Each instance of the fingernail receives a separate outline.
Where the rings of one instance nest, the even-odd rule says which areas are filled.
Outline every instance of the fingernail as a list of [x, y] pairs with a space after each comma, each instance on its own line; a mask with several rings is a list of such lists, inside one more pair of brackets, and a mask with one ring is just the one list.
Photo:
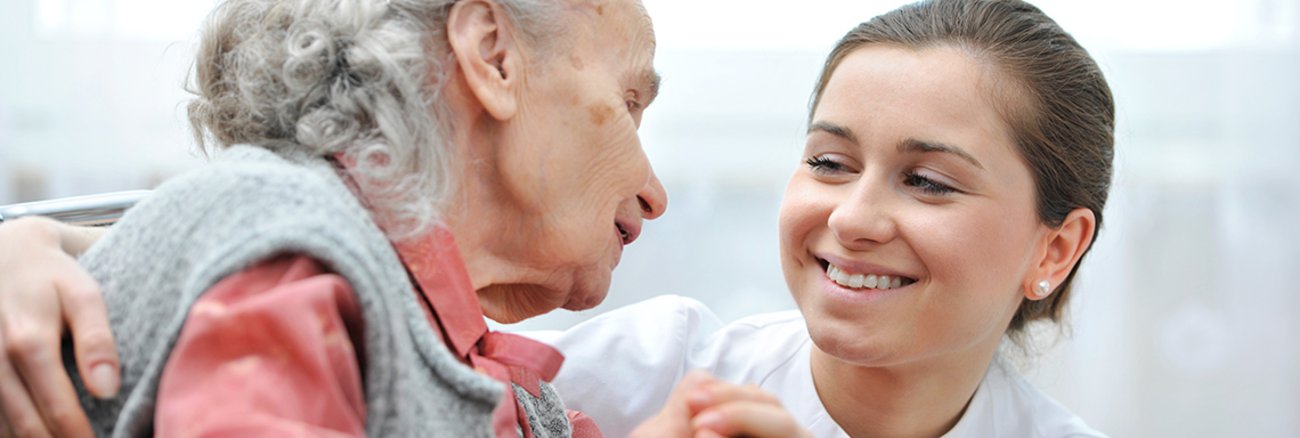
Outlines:
[[693, 404], [698, 405], [703, 405], [708, 404], [711, 398], [711, 394], [707, 391], [703, 390], [695, 390], [690, 393], [688, 397], [688, 401]]
[[109, 364], [100, 364], [93, 367], [90, 374], [90, 381], [99, 397], [104, 399], [114, 397], [119, 389], [119, 379], [115, 367]]
[[716, 429], [721, 427], [723, 423], [722, 415], [716, 412], [706, 412], [695, 417], [694, 424], [695, 427], [701, 429]]

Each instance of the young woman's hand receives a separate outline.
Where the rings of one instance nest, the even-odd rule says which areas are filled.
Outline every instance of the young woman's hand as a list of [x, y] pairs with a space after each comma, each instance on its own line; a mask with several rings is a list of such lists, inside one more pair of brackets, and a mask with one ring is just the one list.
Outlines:
[[98, 285], [74, 258], [102, 235], [102, 231], [70, 227], [45, 218], [24, 218], [0, 225], [0, 435], [92, 437], [92, 432], [69, 377], [63, 367], [61, 346], [65, 324], [70, 330], [79, 371], [91, 393], [102, 398], [113, 397], [120, 386], [119, 362], [108, 320], [106, 307]]

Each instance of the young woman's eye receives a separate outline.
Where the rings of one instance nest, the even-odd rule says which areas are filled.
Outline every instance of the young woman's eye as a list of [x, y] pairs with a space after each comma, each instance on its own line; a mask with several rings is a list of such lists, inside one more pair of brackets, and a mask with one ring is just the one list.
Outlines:
[[844, 165], [829, 158], [823, 155], [818, 155], [808, 158], [805, 162], [814, 173], [823, 174], [828, 174], [832, 173], [843, 172], [847, 170]]
[[956, 192], [957, 190], [950, 186], [920, 174], [913, 172], [908, 172], [904, 178], [904, 184], [910, 187], [916, 188], [926, 194], [940, 196]]

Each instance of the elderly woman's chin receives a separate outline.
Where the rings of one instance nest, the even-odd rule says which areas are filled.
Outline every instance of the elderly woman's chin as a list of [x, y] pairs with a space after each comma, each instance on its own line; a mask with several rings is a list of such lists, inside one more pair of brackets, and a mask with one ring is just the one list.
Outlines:
[[508, 324], [519, 322], [561, 308], [573, 311], [587, 310], [600, 304], [606, 296], [609, 288], [612, 268], [600, 267], [593, 267], [564, 274], [557, 273], [556, 277], [570, 277], [566, 280], [557, 282], [566, 285], [520, 284], [491, 285], [477, 291], [485, 316], [499, 323]]
[[[613, 265], [607, 269], [595, 268], [579, 274], [569, 295], [569, 300], [561, 307], [567, 310], [574, 311], [579, 311], [591, 309], [603, 302], [609, 290]], [[614, 265], [618, 264], [616, 257]]]

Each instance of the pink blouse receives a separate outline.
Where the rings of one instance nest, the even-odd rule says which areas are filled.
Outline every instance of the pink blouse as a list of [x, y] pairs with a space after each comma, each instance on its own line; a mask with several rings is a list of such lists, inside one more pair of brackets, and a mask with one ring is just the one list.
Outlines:
[[[361, 347], [364, 320], [348, 281], [308, 256], [286, 255], [263, 262], [218, 282], [194, 304], [160, 379], [154, 430], [157, 436], [365, 436], [365, 402], [356, 350]], [[515, 383], [534, 396], [540, 396], [540, 382], [553, 379], [564, 357], [547, 345], [518, 336], [488, 331], [479, 303], [450, 232], [438, 228], [416, 243], [396, 247], [412, 277], [431, 326], [442, 335], [445, 344], [460, 361], [499, 381]], [[504, 399], [493, 414], [493, 428], [497, 437], [515, 437], [517, 424], [527, 438], [533, 437], [525, 415], [507, 386]], [[575, 437], [600, 437], [594, 421], [575, 411], [568, 412]]]

